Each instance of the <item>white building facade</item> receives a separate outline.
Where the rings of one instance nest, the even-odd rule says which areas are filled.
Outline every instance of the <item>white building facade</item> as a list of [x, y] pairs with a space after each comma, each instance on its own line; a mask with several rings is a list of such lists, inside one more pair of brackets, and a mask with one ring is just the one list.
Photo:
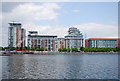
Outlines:
[[82, 46], [83, 48], [83, 39], [84, 41], [82, 33], [79, 31], [80, 30], [74, 27], [71, 27], [70, 29], [69, 27], [68, 34], [69, 35], [65, 36], [65, 47], [68, 48], [78, 48], [79, 51]]

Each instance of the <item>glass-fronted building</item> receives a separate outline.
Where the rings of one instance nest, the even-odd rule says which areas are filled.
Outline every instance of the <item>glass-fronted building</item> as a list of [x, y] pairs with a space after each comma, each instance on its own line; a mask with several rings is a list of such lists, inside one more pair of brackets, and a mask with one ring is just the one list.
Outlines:
[[113, 48], [120, 47], [119, 45], [119, 41], [120, 39], [110, 38], [89, 38], [91, 39], [86, 39], [85, 42], [85, 47], [88, 48], [94, 48], [92, 47], [97, 48]]

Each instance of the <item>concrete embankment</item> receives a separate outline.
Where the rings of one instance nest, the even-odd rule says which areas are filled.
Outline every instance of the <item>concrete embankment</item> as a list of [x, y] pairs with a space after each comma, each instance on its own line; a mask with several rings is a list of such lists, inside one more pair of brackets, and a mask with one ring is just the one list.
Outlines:
[[7, 56], [5, 55], [9, 56], [7, 55], [19, 54], [35, 54], [32, 52], [4, 52], [6, 51], [2, 52], [4, 51], [0, 52], [0, 56]]
[[120, 54], [119, 52], [70, 52], [72, 53], [68, 52], [51, 52], [47, 51], [49, 52], [0, 52], [0, 56], [5, 56], [17, 54], [28, 54], [41, 55], [73, 55], [86, 54]]

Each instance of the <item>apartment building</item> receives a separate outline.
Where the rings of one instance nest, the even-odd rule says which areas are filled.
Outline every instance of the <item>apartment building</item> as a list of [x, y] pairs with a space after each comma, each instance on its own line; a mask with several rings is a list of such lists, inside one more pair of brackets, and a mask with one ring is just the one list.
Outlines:
[[57, 36], [53, 35], [39, 35], [37, 31], [29, 31], [28, 40], [28, 47], [33, 48], [34, 48], [34, 47], [47, 49], [49, 51], [56, 51], [57, 50], [56, 47]]
[[82, 46], [83, 48], [83, 39], [84, 41], [82, 33], [79, 31], [80, 30], [74, 27], [70, 27], [68, 31], [68, 35], [66, 36], [65, 37], [65, 47], [68, 48], [78, 48], [78, 51]]
[[25, 40], [26, 36], [26, 32], [24, 28], [22, 28], [22, 24], [19, 22], [9, 22], [11, 23], [7, 23], [9, 24], [8, 33], [8, 47], [25, 47], [25, 42], [26, 38]]

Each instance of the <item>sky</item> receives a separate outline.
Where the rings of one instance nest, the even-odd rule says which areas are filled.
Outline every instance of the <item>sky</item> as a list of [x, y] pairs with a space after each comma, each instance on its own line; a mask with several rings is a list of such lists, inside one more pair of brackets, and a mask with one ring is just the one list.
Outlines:
[[53, 35], [57, 35], [59, 37], [63, 37], [68, 34], [68, 29], [73, 26], [79, 29], [86, 39], [87, 38], [114, 38], [118, 37], [118, 3], [116, 2], [43, 2], [2, 2], [2, 4], [0, 3], [2, 6], [2, 14], [0, 14], [0, 17], [2, 24], [0, 27], [2, 31], [0, 33], [0, 38], [2, 38], [2, 40], [0, 42], [0, 46], [7, 46], [8, 40], [8, 23], [12, 21], [14, 21], [21, 22], [24, 29], [26, 29], [26, 32], [32, 30], [32, 31], [34, 30], [39, 32], [39, 34]]

